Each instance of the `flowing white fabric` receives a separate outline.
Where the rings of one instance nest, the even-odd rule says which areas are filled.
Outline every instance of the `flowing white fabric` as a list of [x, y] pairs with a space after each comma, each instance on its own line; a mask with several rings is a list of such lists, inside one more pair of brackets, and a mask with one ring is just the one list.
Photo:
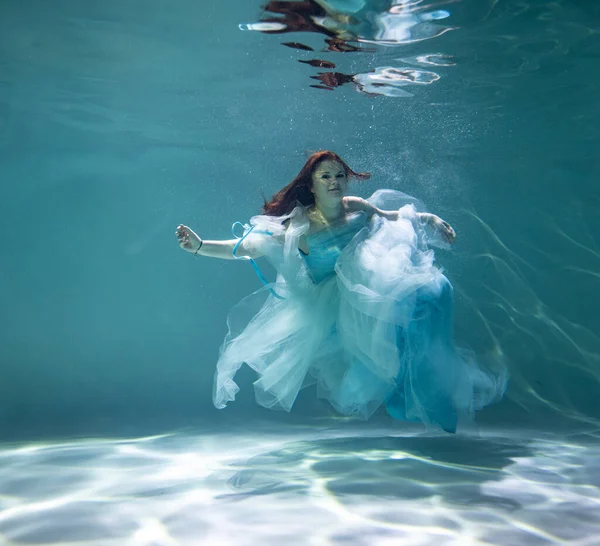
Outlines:
[[428, 246], [444, 244], [421, 225], [417, 213], [418, 202], [409, 196], [388, 190], [375, 193], [368, 201], [382, 209], [397, 205], [400, 217], [393, 222], [375, 215], [370, 221], [363, 212], [352, 213], [343, 221], [306, 237], [310, 251], [306, 257], [299, 250], [300, 237], [309, 233], [309, 221], [303, 207], [299, 206], [287, 217], [258, 216], [251, 219], [253, 230], [244, 241], [245, 248], [260, 251], [278, 271], [277, 281], [269, 287], [284, 299], [279, 299], [263, 288], [239, 303], [228, 316], [229, 333], [222, 347], [216, 371], [213, 396], [215, 407], [221, 408], [234, 399], [239, 389], [233, 378], [244, 362], [259, 374], [254, 384], [257, 402], [268, 408], [290, 410], [301, 388], [316, 382], [319, 396], [328, 400], [340, 413], [366, 419], [384, 403], [391, 415], [400, 419], [417, 420], [453, 431], [459, 415], [468, 414], [501, 397], [507, 384], [505, 371], [492, 373], [479, 367], [471, 355], [457, 350], [452, 339], [452, 286], [434, 264], [434, 253]]

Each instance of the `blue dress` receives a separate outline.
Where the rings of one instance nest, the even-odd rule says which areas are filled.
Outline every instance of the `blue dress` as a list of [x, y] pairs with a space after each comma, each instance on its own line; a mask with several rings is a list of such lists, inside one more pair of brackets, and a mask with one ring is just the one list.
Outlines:
[[[418, 220], [414, 199], [401, 193], [383, 190], [375, 193], [369, 200], [375, 206], [388, 210], [399, 207], [399, 220], [391, 221], [376, 216], [369, 220], [364, 212], [351, 213], [344, 220], [309, 234], [310, 223], [303, 207], [298, 207], [286, 218], [259, 216], [252, 219], [253, 232], [244, 239], [244, 246], [266, 256], [278, 272], [277, 281], [269, 287], [272, 292], [259, 291], [236, 306], [229, 316], [229, 333], [222, 347], [216, 371], [213, 398], [216, 407], [221, 408], [234, 399], [239, 388], [233, 379], [243, 362], [259, 373], [254, 385], [257, 402], [265, 407], [290, 411], [300, 389], [316, 383], [318, 396], [327, 400], [341, 414], [366, 419], [383, 405], [395, 419], [417, 421], [454, 433], [459, 418], [472, 416], [474, 411], [501, 398], [506, 386], [505, 369], [488, 370], [477, 364], [473, 355], [456, 347], [453, 340], [453, 288], [436, 266], [430, 244], [442, 245]], [[299, 250], [299, 241], [305, 235], [309, 251], [306, 255]]]

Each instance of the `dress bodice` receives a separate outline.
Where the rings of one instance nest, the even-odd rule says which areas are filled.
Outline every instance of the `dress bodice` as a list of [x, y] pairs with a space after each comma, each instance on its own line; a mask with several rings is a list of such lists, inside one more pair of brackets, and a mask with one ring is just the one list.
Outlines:
[[343, 221], [328, 226], [307, 236], [308, 254], [301, 252], [313, 281], [318, 284], [334, 274], [336, 263], [341, 252], [357, 233], [366, 225], [367, 215], [363, 212], [355, 212], [345, 217]]

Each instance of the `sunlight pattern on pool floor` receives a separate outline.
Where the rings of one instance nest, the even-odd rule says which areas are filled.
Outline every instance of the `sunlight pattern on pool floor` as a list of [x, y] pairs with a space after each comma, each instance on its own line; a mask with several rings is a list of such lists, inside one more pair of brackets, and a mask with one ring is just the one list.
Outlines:
[[570, 437], [493, 432], [452, 437], [378, 428], [296, 428], [270, 425], [250, 433], [234, 431], [168, 435], [126, 440], [94, 440], [6, 447], [0, 451], [0, 543], [10, 545], [138, 545], [142, 546], [290, 544], [338, 545], [515, 544], [597, 544], [600, 528], [600, 438], [591, 433]]

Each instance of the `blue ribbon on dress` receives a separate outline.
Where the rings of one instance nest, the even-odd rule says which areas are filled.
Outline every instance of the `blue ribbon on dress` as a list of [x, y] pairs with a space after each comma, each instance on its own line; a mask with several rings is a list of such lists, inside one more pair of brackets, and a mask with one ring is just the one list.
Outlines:
[[[238, 221], [232, 225], [232, 234], [238, 240], [234, 246], [232, 252], [233, 257], [237, 260], [248, 260], [252, 266], [256, 274], [260, 280], [268, 289], [271, 294], [278, 299], [283, 300], [285, 299], [274, 291], [270, 284], [265, 278], [255, 260], [248, 256], [237, 256], [236, 253], [239, 247], [250, 233], [254, 230], [255, 226], [242, 223]], [[257, 233], [272, 236], [272, 232], [261, 230], [256, 230], [255, 233]], [[235, 233], [238, 226], [243, 229], [243, 233], [241, 236]]]

